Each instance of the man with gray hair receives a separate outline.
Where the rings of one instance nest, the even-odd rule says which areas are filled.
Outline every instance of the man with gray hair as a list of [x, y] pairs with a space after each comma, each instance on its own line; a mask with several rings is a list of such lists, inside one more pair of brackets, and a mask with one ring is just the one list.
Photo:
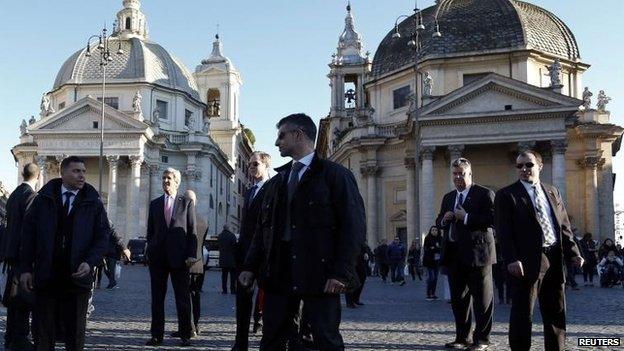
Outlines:
[[[492, 264], [496, 263], [496, 257], [493, 233], [494, 211], [494, 191], [473, 183], [471, 164], [467, 158], [459, 158], [452, 163], [452, 179], [455, 189], [444, 196], [436, 224], [445, 231], [440, 264], [447, 268], [451, 297], [451, 301], [456, 327], [456, 336], [454, 341], [445, 344], [445, 348], [464, 349], [472, 351], [488, 349], [493, 320], [493, 297]], [[471, 345], [468, 341], [471, 328], [473, 312], [475, 316], [475, 326]]]
[[152, 302], [151, 307], [152, 318], [151, 325], [151, 338], [147, 341], [147, 346], [157, 346], [161, 344], [164, 336], [164, 302], [166, 294], [168, 277], [170, 274], [175, 297], [178, 320], [178, 330], [182, 346], [189, 346], [192, 333], [189, 268], [199, 259], [197, 247], [198, 243], [196, 232], [195, 203], [188, 196], [178, 195], [181, 175], [177, 169], [167, 168], [163, 173], [162, 177], [163, 195], [153, 200], [150, 204], [147, 227], [147, 246], [146, 251], [150, 273]]

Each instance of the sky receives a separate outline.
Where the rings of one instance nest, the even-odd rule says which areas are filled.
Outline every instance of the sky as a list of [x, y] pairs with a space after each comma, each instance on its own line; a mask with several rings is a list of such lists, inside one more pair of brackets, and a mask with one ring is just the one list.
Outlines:
[[[346, 0], [312, 0], [302, 1], [280, 0], [247, 1], [183, 0], [143, 0], [141, 9], [146, 14], [151, 40], [160, 44], [184, 62], [191, 71], [210, 54], [214, 37], [218, 25], [224, 51], [241, 73], [243, 81], [240, 102], [240, 120], [256, 134], [256, 149], [267, 151], [272, 155], [276, 166], [284, 162], [273, 145], [275, 138], [275, 123], [282, 117], [295, 112], [305, 112], [317, 120], [328, 115], [330, 104], [328, 65], [344, 26]], [[88, 37], [99, 32], [105, 23], [110, 27], [122, 5], [122, 0], [66, 0], [60, 1], [32, 0], [16, 1], [0, 0], [0, 121], [0, 179], [10, 191], [16, 186], [17, 171], [10, 149], [19, 141], [19, 123], [33, 115], [38, 116], [42, 93], [51, 90], [57, 72], [68, 57], [86, 44]], [[592, 65], [583, 77], [583, 83], [594, 92], [594, 103], [598, 90], [604, 90], [613, 100], [608, 106], [613, 124], [624, 125], [624, 74], [621, 20], [624, 14], [624, 3], [620, 0], [531, 0], [530, 2], [553, 12], [569, 26], [577, 39], [583, 61]], [[373, 56], [381, 40], [392, 28], [398, 16], [411, 13], [415, 2], [408, 0], [351, 0], [357, 31], [363, 36], [364, 46]], [[615, 200], [624, 206], [624, 173], [617, 176]], [[614, 172], [624, 172], [623, 150], [615, 161]], [[432, 5], [434, 0], [421, 1], [417, 4], [422, 8]]]

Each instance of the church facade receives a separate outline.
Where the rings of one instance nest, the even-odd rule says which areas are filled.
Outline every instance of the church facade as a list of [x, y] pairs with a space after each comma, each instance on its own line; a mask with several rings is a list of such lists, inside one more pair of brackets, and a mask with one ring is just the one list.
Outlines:
[[595, 238], [614, 237], [613, 171], [612, 159], [619, 150], [623, 128], [610, 123], [605, 92], [597, 93], [598, 107], [592, 108], [590, 91], [582, 87], [582, 75], [590, 67], [581, 58], [575, 38], [569, 28], [553, 14], [532, 4], [515, 0], [447, 0], [420, 11], [391, 29], [377, 49], [373, 59], [362, 53], [362, 38], [355, 28], [354, 20], [349, 6], [343, 33], [330, 63], [331, 108], [328, 116], [321, 120], [318, 147], [323, 155], [351, 169], [356, 176], [367, 210], [367, 241], [373, 246], [381, 239], [399, 237], [405, 242], [422, 239], [435, 221], [443, 195], [453, 188], [450, 175], [450, 163], [462, 155], [472, 161], [474, 182], [497, 190], [517, 180], [514, 164], [518, 151], [532, 149], [539, 151], [544, 157], [543, 181], [554, 184], [563, 194], [570, 217], [579, 234], [592, 231]]
[[216, 235], [226, 223], [237, 231], [244, 191], [248, 185], [245, 169], [253, 147], [248, 130], [240, 123], [238, 111], [239, 92], [242, 81], [239, 73], [221, 51], [221, 40], [216, 36], [211, 54], [192, 74], [182, 62], [158, 44], [149, 40], [146, 15], [140, 10], [140, 0], [123, 0], [123, 7], [119, 12], [108, 43], [110, 57], [105, 67], [106, 91], [102, 92], [103, 71], [98, 40], [76, 52], [62, 65], [52, 89], [42, 97], [40, 118], [22, 122], [20, 142], [12, 151], [20, 170], [27, 162], [37, 162], [42, 170], [39, 186], [59, 175], [59, 164], [66, 155], [78, 155], [86, 160], [88, 182], [98, 188], [100, 133], [104, 130], [103, 154], [105, 158], [101, 194], [110, 218], [117, 230], [126, 240], [145, 235], [149, 201], [162, 194], [161, 177], [163, 170], [170, 166], [182, 172], [181, 192], [190, 189], [196, 192], [198, 200], [197, 206], [198, 230], [203, 232], [207, 227], [210, 235]]

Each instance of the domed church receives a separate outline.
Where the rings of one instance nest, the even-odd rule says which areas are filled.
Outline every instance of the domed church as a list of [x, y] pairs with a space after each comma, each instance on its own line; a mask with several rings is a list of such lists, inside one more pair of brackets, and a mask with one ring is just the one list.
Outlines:
[[596, 238], [614, 237], [614, 219], [612, 158], [619, 150], [623, 128], [610, 123], [605, 93], [593, 95], [598, 107], [592, 107], [591, 92], [583, 86], [582, 75], [591, 66], [582, 60], [578, 45], [570, 28], [552, 13], [531, 3], [515, 0], [438, 0], [435, 5], [419, 11], [391, 28], [378, 47], [372, 60], [362, 49], [362, 36], [357, 32], [352, 12], [348, 5], [344, 29], [330, 63], [331, 108], [327, 117], [321, 120], [318, 147], [322, 155], [351, 169], [356, 176], [367, 210], [367, 240], [370, 245], [398, 236], [406, 243], [423, 238], [435, 221], [443, 195], [454, 188], [451, 179], [451, 162], [461, 156], [471, 159], [474, 181], [495, 191], [517, 180], [515, 157], [520, 150], [535, 149], [545, 157], [541, 179], [558, 187], [564, 197], [571, 220], [579, 235], [591, 231]]
[[[253, 147], [250, 132], [240, 123], [238, 105], [242, 81], [240, 73], [223, 53], [221, 40], [216, 36], [210, 56], [202, 61], [192, 74], [181, 61], [160, 45], [149, 39], [146, 15], [140, 10], [140, 0], [123, 0], [123, 7], [118, 13], [108, 44], [110, 57], [105, 67], [101, 66], [102, 41], [95, 40], [69, 57], [59, 70], [51, 91], [43, 94], [39, 119], [32, 117], [30, 121], [22, 121], [20, 143], [11, 149], [20, 170], [27, 162], [37, 162], [42, 170], [40, 186], [58, 175], [60, 161], [68, 155], [76, 155], [86, 159], [87, 181], [98, 188], [99, 179], [100, 132], [104, 130], [102, 197], [111, 220], [119, 233], [127, 239], [145, 235], [149, 201], [162, 194], [161, 175], [165, 168], [172, 167], [182, 172], [181, 192], [191, 188], [197, 195], [198, 230], [202, 232], [208, 227], [210, 235], [219, 233], [226, 222], [236, 231], [247, 180], [245, 168]], [[102, 91], [103, 77], [106, 81], [104, 95]]]

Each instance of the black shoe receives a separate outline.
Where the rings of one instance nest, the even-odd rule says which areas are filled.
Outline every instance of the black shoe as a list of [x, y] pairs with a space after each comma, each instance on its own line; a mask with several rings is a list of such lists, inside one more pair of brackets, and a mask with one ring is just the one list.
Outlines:
[[401, 286], [405, 285], [406, 284], [405, 280], [403, 280], [398, 284]]
[[347, 306], [345, 307], [355, 309], [356, 307], [357, 306], [353, 303], [349, 303], [345, 305]]
[[356, 305], [361, 306], [362, 306], [365, 304], [359, 301], [357, 301], [353, 303]]
[[191, 344], [190, 339], [185, 338], [181, 338], [180, 346], [191, 346]]
[[484, 351], [489, 349], [489, 344], [486, 344], [480, 343], [478, 344], [473, 344], [466, 348], [465, 350], [468, 351]]
[[162, 338], [151, 337], [146, 343], [146, 346], [158, 346], [162, 344], [163, 340]]
[[450, 349], [465, 349], [471, 345], [467, 342], [465, 341], [452, 341], [454, 342], [446, 343], [444, 346], [445, 348]]

